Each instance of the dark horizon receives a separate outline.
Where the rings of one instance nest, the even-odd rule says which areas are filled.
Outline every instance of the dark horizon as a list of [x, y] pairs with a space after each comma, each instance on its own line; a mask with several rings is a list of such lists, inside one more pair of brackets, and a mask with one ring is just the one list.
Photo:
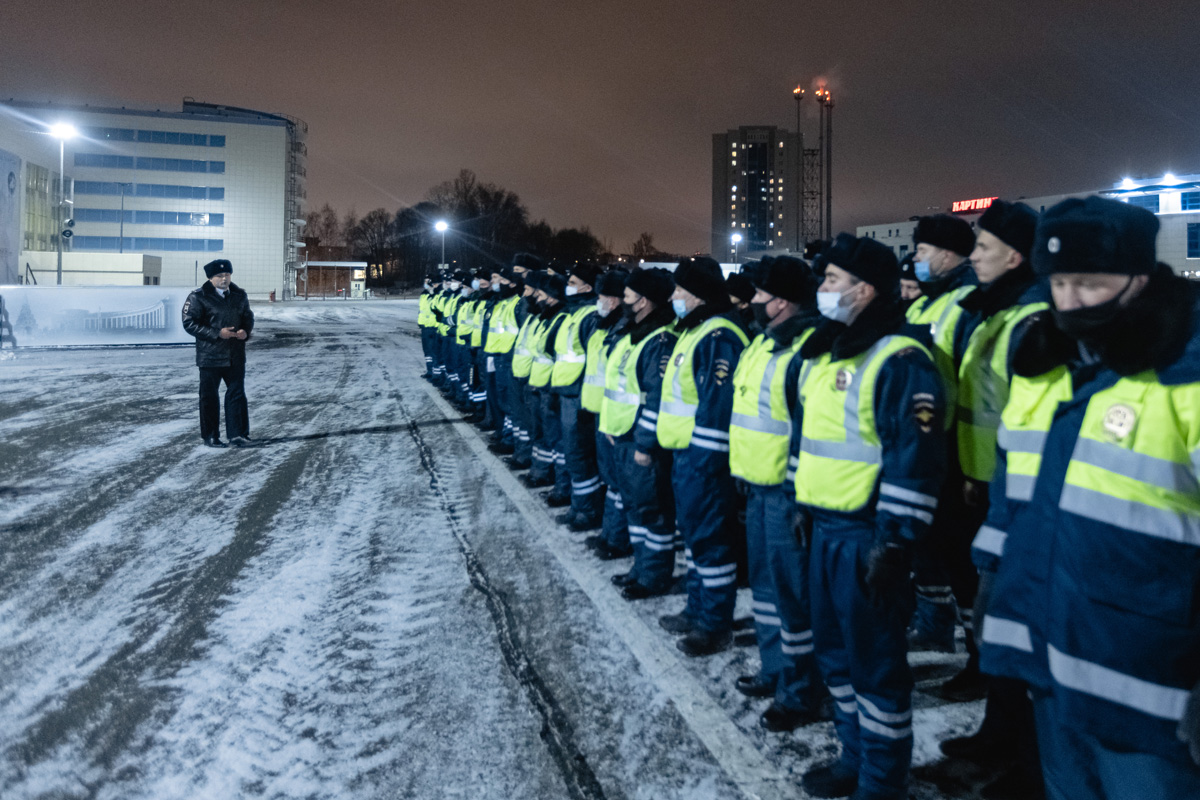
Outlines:
[[[649, 4], [618, 0], [581, 9], [520, 2], [501, 7], [461, 0], [432, 6], [363, 2], [342, 5], [334, 16], [324, 4], [216, 0], [201, 8], [159, 8], [121, 0], [96, 8], [24, 1], [6, 10], [6, 51], [0, 58], [0, 96], [26, 101], [178, 109], [182, 98], [294, 115], [309, 123], [308, 210], [328, 202], [341, 213], [415, 205], [431, 187], [467, 169], [518, 194], [533, 216], [557, 227], [586, 227], [621, 253], [645, 230], [662, 249], [691, 253], [709, 248], [711, 134], [744, 125], [796, 126], [792, 88], [827, 81], [834, 95], [834, 230], [900, 220], [966, 198], [1036, 196], [1103, 188], [1124, 177], [1200, 171], [1200, 149], [1195, 143], [1200, 110], [1188, 91], [1200, 71], [1191, 55], [1189, 10], [1068, 1], [1051, 8], [1001, 1], [972, 6], [944, 1], [878, 6], [858, 0], [832, 7], [732, 7], [725, 3], [668, 1]], [[807, 99], [806, 135], [816, 142], [815, 106]]]

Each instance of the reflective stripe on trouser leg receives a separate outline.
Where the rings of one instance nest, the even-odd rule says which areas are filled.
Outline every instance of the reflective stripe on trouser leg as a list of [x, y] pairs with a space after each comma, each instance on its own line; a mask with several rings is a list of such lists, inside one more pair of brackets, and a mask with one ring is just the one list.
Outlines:
[[946, 566], [946, 557], [943, 540], [927, 540], [918, 543], [914, 549], [913, 565], [916, 587], [916, 607], [912, 625], [922, 638], [948, 646], [953, 646], [957, 616], [950, 583], [950, 576]]
[[[876, 533], [870, 524], [864, 524], [859, 532], [849, 531], [842, 520], [836, 533], [827, 534], [819, 516], [815, 521], [809, 572], [815, 652], [821, 673], [836, 701], [835, 727], [843, 746], [843, 760], [847, 766], [858, 766], [859, 790], [871, 796], [905, 796], [912, 755], [911, 698], [913, 683], [907, 660], [905, 630], [909, 609], [893, 604], [877, 609], [866, 595], [861, 580]], [[854, 697], [855, 711], [850, 713], [850, 697]]]
[[[694, 565], [693, 576], [689, 583], [689, 607], [694, 611], [697, 628], [708, 631], [727, 631], [731, 630], [737, 587], [736, 537], [740, 534], [737, 529], [735, 490], [729, 471], [728, 454], [703, 448], [690, 447], [674, 453], [672, 482], [676, 492], [677, 515]], [[692, 586], [696, 592], [693, 606]]]
[[656, 451], [649, 466], [637, 465], [634, 459], [635, 446], [633, 442], [619, 440], [614, 453], [615, 466], [621, 470], [619, 487], [630, 541], [635, 550], [634, 575], [640, 583], [651, 588], [665, 588], [671, 580], [674, 568], [674, 519], [668, 473], [669, 457], [661, 450]]
[[553, 448], [547, 446], [546, 440], [547, 436], [545, 420], [542, 412], [545, 390], [529, 387], [528, 392], [529, 401], [527, 408], [530, 436], [531, 435], [533, 459], [529, 475], [540, 480], [552, 476], [553, 468]]
[[528, 408], [529, 394], [528, 382], [514, 377], [513, 382], [513, 401], [512, 412], [514, 420], [514, 430], [513, 439], [514, 451], [513, 458], [520, 462], [529, 462], [532, 457], [532, 438], [530, 428]]
[[782, 667], [782, 655], [780, 647], [780, 635], [781, 623], [773, 585], [767, 562], [767, 522], [764, 499], [769, 489], [752, 485], [746, 503], [746, 536], [749, 578], [752, 596], [752, 607], [756, 637], [761, 663], [760, 676], [776, 681]]
[[781, 671], [776, 687], [775, 702], [789, 709], [814, 709], [819, 701], [820, 677], [815, 662], [808, 583], [808, 551], [800, 546], [792, 531], [792, 519], [795, 509], [793, 484], [761, 490], [766, 495], [763, 501], [766, 535], [765, 539], [767, 568], [781, 624], [780, 637]]
[[602, 530], [601, 534], [609, 548], [623, 550], [629, 546], [629, 537], [624, 509], [619, 491], [619, 476], [617, 461], [616, 445], [610, 443], [605, 435], [597, 429], [595, 433], [595, 443], [598, 467], [602, 480], [607, 486], [605, 493]]

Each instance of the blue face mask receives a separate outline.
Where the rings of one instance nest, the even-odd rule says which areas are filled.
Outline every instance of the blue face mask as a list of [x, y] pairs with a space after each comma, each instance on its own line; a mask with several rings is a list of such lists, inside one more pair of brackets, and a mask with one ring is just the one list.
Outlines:
[[480, 287], [480, 281], [477, 279], [473, 279], [471, 283], [472, 290], [478, 290]]
[[676, 316], [681, 319], [685, 317], [689, 312], [686, 301], [682, 299], [676, 299], [672, 301], [673, 310]]
[[914, 261], [914, 270], [917, 280], [921, 282], [928, 282], [931, 276], [931, 266], [929, 261]]
[[847, 323], [851, 312], [850, 307], [842, 305], [843, 293], [820, 291], [816, 295], [818, 310], [821, 315], [834, 321]]

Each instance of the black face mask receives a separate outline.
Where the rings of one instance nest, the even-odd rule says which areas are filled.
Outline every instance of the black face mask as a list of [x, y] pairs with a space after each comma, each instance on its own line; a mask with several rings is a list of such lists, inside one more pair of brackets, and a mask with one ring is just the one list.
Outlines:
[[1132, 282], [1132, 275], [1128, 284], [1122, 291], [1109, 300], [1093, 306], [1083, 307], [1067, 311], [1053, 310], [1053, 317], [1058, 328], [1073, 339], [1084, 341], [1095, 340], [1102, 337], [1105, 330], [1110, 328], [1115, 319], [1121, 314], [1124, 308], [1121, 301]]
[[633, 320], [636, 316], [637, 312], [633, 308], [633, 304], [626, 303], [622, 302], [621, 307], [622, 314], [626, 319]]
[[766, 310], [767, 302], [760, 303], [751, 303], [751, 307], [754, 319], [764, 330], [768, 327], [772, 319], [768, 314]]

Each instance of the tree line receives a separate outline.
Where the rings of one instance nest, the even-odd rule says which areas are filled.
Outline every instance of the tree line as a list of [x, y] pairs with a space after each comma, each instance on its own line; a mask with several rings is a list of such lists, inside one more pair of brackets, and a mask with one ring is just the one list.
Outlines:
[[[543, 220], [534, 222], [517, 194], [496, 184], [481, 182], [473, 171], [464, 169], [456, 177], [432, 187], [422, 202], [392, 212], [380, 207], [359, 218], [353, 211], [341, 216], [328, 204], [307, 214], [304, 239], [309, 260], [359, 260], [368, 262], [368, 286], [376, 287], [413, 288], [435, 270], [442, 257], [443, 235], [434, 229], [436, 223], [443, 220], [449, 225], [444, 237], [445, 261], [453, 267], [470, 270], [508, 263], [516, 252], [532, 252], [554, 264], [566, 266], [581, 261], [610, 263], [618, 259], [587, 227], [554, 229]], [[630, 249], [635, 256], [655, 261], [652, 235], [644, 232]]]

